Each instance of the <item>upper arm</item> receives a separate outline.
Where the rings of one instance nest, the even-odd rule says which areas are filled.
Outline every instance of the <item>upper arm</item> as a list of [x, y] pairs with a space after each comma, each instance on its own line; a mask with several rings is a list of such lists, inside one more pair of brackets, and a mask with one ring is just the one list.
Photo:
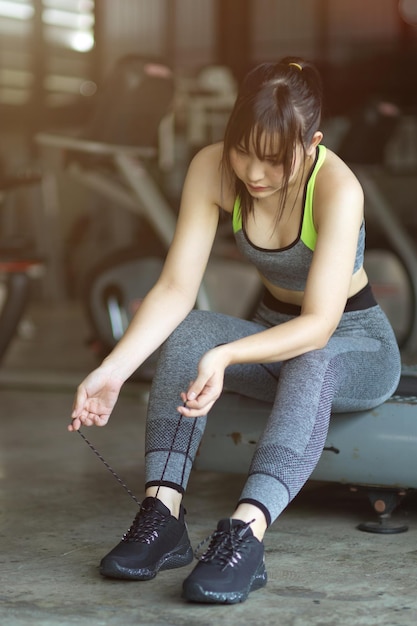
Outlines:
[[335, 329], [343, 312], [351, 283], [358, 242], [359, 233], [363, 219], [363, 194], [361, 186], [351, 171], [335, 156], [335, 160], [318, 176], [314, 200], [314, 216], [317, 232], [317, 241], [307, 282], [303, 305], [303, 312], [318, 314], [326, 321], [330, 334]]
[[184, 183], [179, 214], [173, 240], [169, 250], [160, 280], [160, 284], [178, 289], [191, 299], [195, 298], [203, 276], [213, 244], [218, 224], [221, 182], [220, 180], [219, 157], [221, 153], [218, 146], [210, 146], [197, 154], [191, 162]]

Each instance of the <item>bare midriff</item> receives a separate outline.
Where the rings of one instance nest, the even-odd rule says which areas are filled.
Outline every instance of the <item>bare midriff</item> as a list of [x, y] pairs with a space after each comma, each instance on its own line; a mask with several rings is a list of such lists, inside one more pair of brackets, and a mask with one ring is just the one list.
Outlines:
[[[285, 289], [274, 285], [261, 275], [260, 276], [261, 280], [267, 289], [276, 299], [289, 304], [292, 304], [301, 306], [303, 300], [304, 292]], [[353, 296], [366, 286], [368, 279], [367, 275], [363, 267], [362, 267], [353, 274], [348, 295], [349, 298]]]

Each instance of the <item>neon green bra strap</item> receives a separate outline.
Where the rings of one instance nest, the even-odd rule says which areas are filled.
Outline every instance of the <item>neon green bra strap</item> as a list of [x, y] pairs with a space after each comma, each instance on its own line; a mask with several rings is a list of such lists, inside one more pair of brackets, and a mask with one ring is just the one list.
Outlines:
[[234, 203], [232, 218], [233, 232], [235, 233], [242, 229], [242, 218], [241, 209], [240, 198], [241, 197], [237, 196]]
[[[324, 161], [326, 156], [326, 147], [322, 145], [318, 145], [318, 157], [314, 168], [311, 174], [307, 184], [305, 201], [304, 214], [300, 238], [309, 249], [314, 250], [317, 237], [317, 233], [315, 229], [313, 217], [313, 198], [316, 176]], [[232, 221], [233, 225], [233, 230], [235, 233], [242, 229], [242, 219], [240, 202], [240, 198], [237, 197], [234, 204]]]
[[317, 234], [314, 224], [313, 215], [313, 198], [316, 176], [324, 161], [326, 156], [326, 148], [322, 145], [318, 145], [318, 158], [307, 184], [304, 210], [304, 214], [300, 238], [307, 247], [311, 250], [315, 249]]

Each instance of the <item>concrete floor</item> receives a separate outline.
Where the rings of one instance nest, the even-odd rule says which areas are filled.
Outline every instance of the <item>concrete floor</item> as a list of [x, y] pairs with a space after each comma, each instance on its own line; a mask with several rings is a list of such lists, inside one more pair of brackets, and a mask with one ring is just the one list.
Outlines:
[[[268, 586], [250, 595], [245, 604], [229, 606], [188, 605], [180, 597], [181, 582], [192, 566], [159, 574], [153, 582], [129, 582], [104, 580], [97, 572], [100, 558], [117, 543], [136, 513], [136, 505], [78, 435], [66, 432], [75, 386], [96, 362], [84, 343], [87, 335], [84, 319], [77, 305], [44, 308], [38, 304], [29, 310], [29, 337], [16, 338], [0, 370], [0, 488], [1, 492], [0, 531], [1, 550], [0, 625], [9, 626], [32, 624], [50, 626], [85, 625], [249, 625], [254, 624], [288, 626], [407, 626], [416, 623], [417, 503], [413, 493], [405, 497], [394, 518], [409, 525], [408, 532], [392, 535], [377, 535], [356, 530], [357, 523], [375, 518], [365, 492], [351, 492], [347, 487], [310, 482], [269, 531], [265, 539]], [[140, 499], [143, 479], [143, 441], [147, 385], [132, 382], [124, 388], [112, 420], [105, 429], [88, 430], [84, 433]], [[194, 546], [212, 531], [218, 519], [228, 514], [240, 491], [244, 476], [194, 471], [185, 501], [191, 539]]]

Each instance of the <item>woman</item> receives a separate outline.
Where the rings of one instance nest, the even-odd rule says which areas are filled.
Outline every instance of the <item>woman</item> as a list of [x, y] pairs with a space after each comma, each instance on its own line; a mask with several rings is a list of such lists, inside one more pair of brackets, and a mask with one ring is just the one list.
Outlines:
[[[395, 391], [400, 375], [400, 354], [389, 322], [374, 300], [363, 265], [365, 231], [362, 190], [353, 173], [334, 153], [322, 146], [320, 78], [312, 64], [298, 58], [287, 58], [278, 63], [263, 64], [250, 72], [242, 84], [222, 143], [209, 146], [195, 155], [186, 177], [177, 228], [161, 277], [147, 296], [123, 338], [98, 369], [92, 372], [78, 388], [69, 429], [106, 425], [123, 383], [154, 350], [163, 344], [150, 395], [146, 436], [146, 497], [127, 535], [100, 563], [103, 576], [141, 580], [152, 578], [161, 570], [190, 564], [192, 555], [181, 502], [208, 413], [225, 386], [230, 390], [271, 402], [271, 414], [255, 452], [240, 499], [230, 517], [220, 520], [208, 547], [183, 585], [183, 597], [194, 602], [231, 603], [245, 600], [249, 592], [266, 585], [263, 543], [264, 533], [304, 485], [319, 460], [325, 442], [331, 411], [367, 410], [383, 402]], [[213, 244], [221, 210], [231, 214], [238, 249], [258, 268], [266, 292], [252, 322], [212, 312], [192, 310]]]

